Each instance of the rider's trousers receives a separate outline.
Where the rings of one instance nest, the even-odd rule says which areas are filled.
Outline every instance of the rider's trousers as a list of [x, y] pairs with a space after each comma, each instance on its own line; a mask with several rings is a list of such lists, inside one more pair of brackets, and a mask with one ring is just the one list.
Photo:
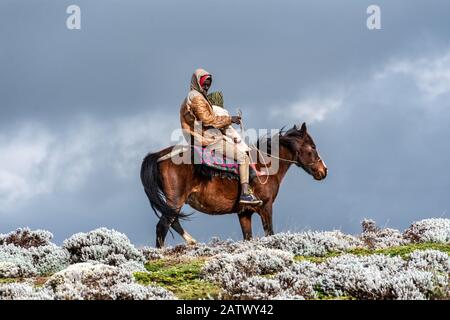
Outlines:
[[218, 143], [215, 143], [207, 147], [214, 150], [217, 155], [222, 155], [228, 158], [236, 160], [239, 165], [239, 169], [240, 179], [241, 184], [249, 183], [249, 167], [250, 161], [249, 157], [246, 152], [240, 150], [236, 144], [225, 140], [223, 140]]

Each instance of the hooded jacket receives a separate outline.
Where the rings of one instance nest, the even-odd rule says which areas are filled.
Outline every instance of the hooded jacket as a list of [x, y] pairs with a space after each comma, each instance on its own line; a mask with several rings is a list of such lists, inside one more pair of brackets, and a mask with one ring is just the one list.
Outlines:
[[[194, 73], [191, 79], [190, 90], [187, 96], [181, 105], [180, 114], [181, 127], [186, 138], [189, 142], [191, 137], [195, 139], [197, 143], [203, 146], [207, 146], [222, 138], [222, 134], [220, 130], [231, 125], [231, 116], [227, 115], [216, 115], [206, 95], [200, 84], [200, 78], [206, 75], [210, 75], [205, 69], [197, 69]], [[195, 132], [194, 128], [199, 128], [201, 123], [201, 132], [197, 129], [200, 132]], [[220, 129], [218, 130], [212, 130], [209, 129]], [[206, 132], [204, 130], [211, 130]]]

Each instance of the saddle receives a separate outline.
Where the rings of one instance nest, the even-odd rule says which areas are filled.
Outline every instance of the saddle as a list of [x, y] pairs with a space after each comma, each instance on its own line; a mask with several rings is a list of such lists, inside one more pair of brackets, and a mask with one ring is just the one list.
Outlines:
[[[209, 177], [214, 176], [218, 176], [224, 178], [239, 180], [239, 164], [233, 159], [227, 158], [224, 156], [215, 154], [214, 150], [208, 149], [206, 147], [196, 146], [191, 146], [192, 154], [196, 170], [201, 175]], [[249, 175], [250, 181], [257, 176], [257, 173], [251, 165], [249, 171]]]
[[214, 150], [210, 150], [204, 147], [198, 146], [192, 146], [193, 156], [195, 164], [204, 165], [215, 169], [224, 171], [232, 174], [239, 175], [239, 164], [233, 159], [227, 158], [221, 155], [216, 155]]

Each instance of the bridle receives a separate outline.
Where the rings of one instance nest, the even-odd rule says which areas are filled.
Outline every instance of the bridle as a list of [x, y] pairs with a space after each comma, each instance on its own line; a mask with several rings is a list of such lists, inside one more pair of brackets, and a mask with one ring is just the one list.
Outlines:
[[[258, 150], [262, 153], [267, 156], [283, 161], [295, 164], [301, 167], [308, 167], [313, 165], [321, 161], [323, 160], [320, 157], [317, 159], [307, 164], [302, 164], [300, 161], [287, 159], [276, 156], [273, 155], [260, 150]], [[299, 153], [297, 150], [295, 158], [298, 159], [299, 155]]]
[[[269, 157], [277, 159], [286, 162], [294, 164], [302, 168], [306, 171], [311, 174], [311, 170], [312, 169], [308, 168], [315, 164], [322, 160], [320, 156], [315, 160], [307, 164], [302, 164], [300, 161], [283, 158], [267, 153], [259, 149], [255, 144], [251, 144], [251, 148], [252, 146], [260, 155], [263, 154]], [[245, 132], [244, 129], [244, 124], [242, 118], [242, 111], [239, 109], [237, 109], [237, 113], [239, 117], [241, 117], [240, 125], [241, 133]], [[268, 180], [267, 176], [266, 179], [263, 183], [257, 175], [258, 180], [262, 185], [266, 184]], [[297, 151], [296, 150], [295, 159], [299, 159], [299, 152]], [[263, 160], [263, 164], [267, 169], [267, 163]]]

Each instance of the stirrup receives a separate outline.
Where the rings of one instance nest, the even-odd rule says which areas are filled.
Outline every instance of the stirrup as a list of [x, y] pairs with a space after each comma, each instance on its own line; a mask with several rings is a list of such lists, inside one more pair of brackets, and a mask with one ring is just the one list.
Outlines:
[[244, 194], [240, 196], [239, 203], [241, 204], [258, 206], [262, 204], [262, 200], [261, 200], [256, 197], [251, 193], [247, 194]]

